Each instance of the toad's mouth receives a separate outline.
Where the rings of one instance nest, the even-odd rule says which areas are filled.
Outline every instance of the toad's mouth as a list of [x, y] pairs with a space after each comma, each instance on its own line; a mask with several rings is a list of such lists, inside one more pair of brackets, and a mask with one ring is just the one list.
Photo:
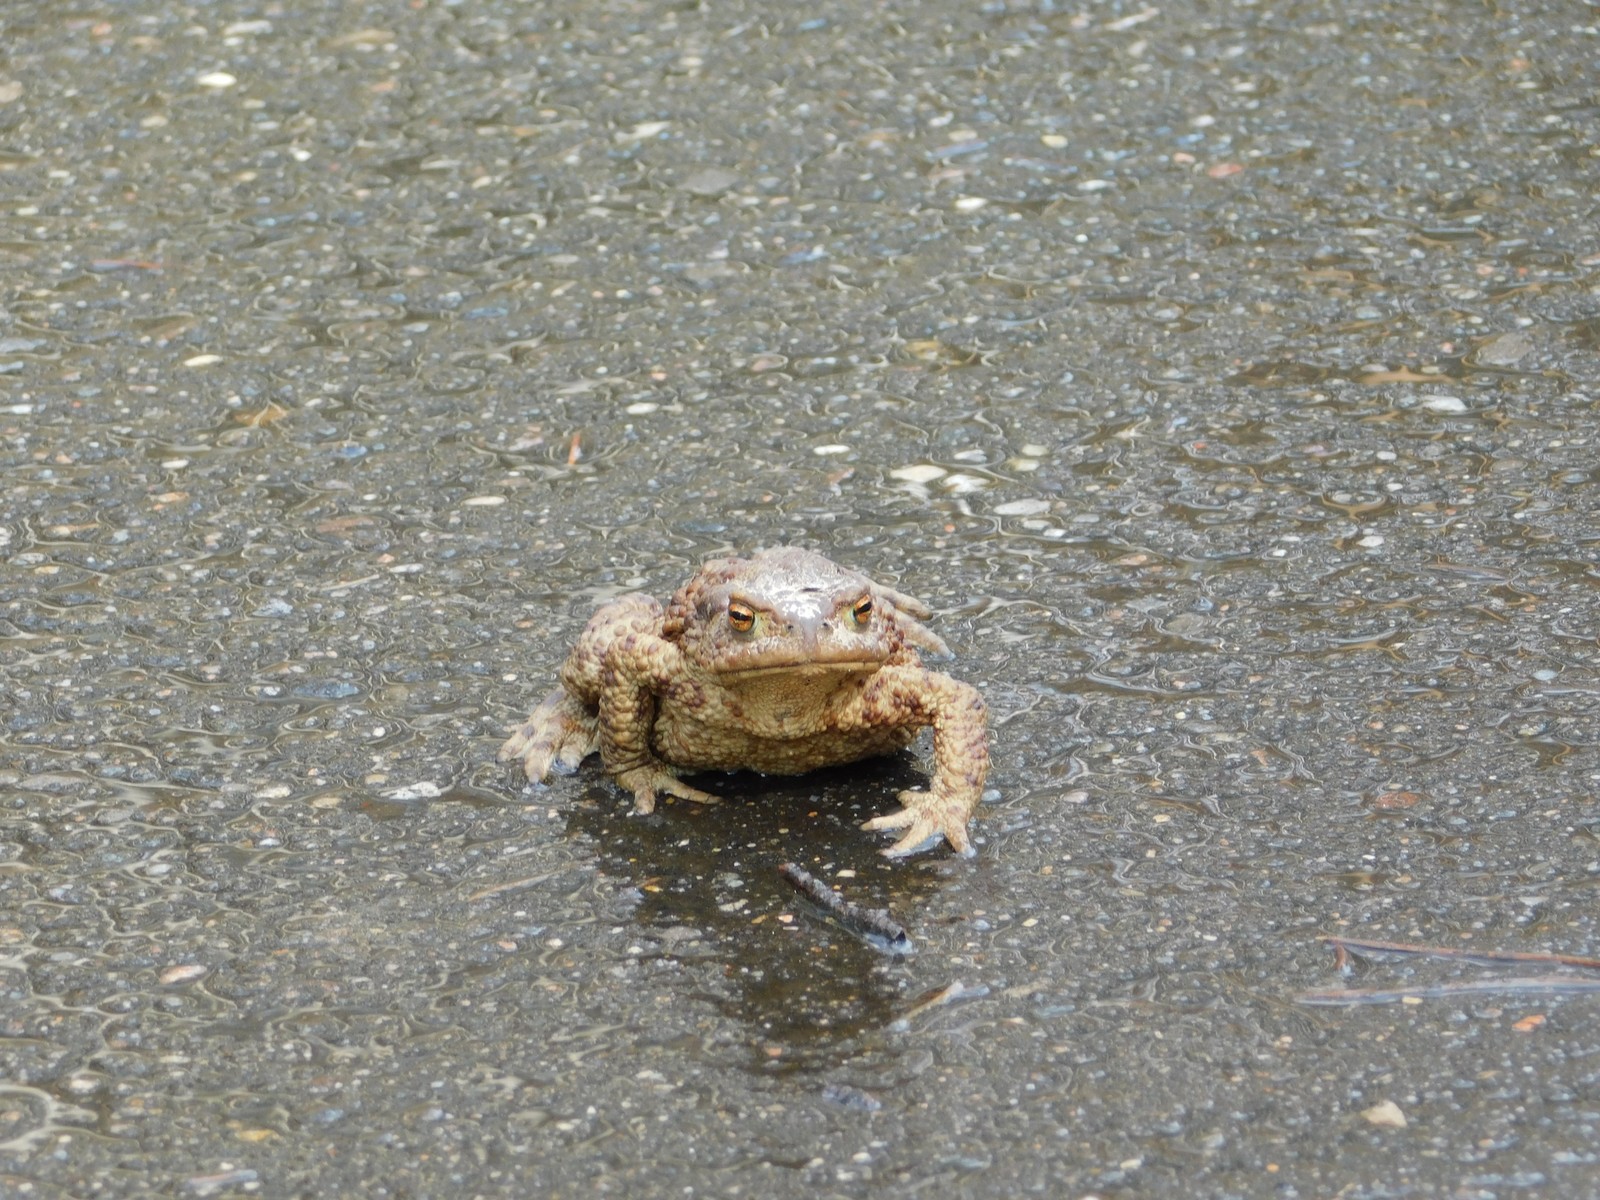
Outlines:
[[852, 652], [840, 651], [832, 654], [819, 653], [796, 656], [789, 654], [775, 654], [769, 657], [746, 656], [730, 662], [709, 664], [718, 677], [726, 679], [739, 679], [780, 674], [805, 674], [809, 675], [858, 673], [874, 671], [883, 666], [886, 660], [881, 657]]

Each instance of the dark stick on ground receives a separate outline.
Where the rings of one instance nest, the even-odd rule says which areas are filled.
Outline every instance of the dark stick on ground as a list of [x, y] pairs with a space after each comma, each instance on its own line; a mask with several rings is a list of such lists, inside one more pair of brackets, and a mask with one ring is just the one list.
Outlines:
[[913, 944], [905, 928], [894, 919], [887, 909], [870, 909], [845, 899], [843, 895], [792, 862], [781, 864], [779, 871], [782, 878], [846, 930], [860, 937], [875, 948], [892, 955], [903, 955], [911, 952]]

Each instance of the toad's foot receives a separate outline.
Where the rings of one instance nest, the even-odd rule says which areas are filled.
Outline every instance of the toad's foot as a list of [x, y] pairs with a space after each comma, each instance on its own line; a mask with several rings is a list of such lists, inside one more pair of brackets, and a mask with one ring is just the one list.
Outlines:
[[974, 805], [956, 797], [917, 790], [901, 791], [898, 797], [904, 807], [900, 811], [875, 818], [864, 823], [863, 828], [870, 831], [887, 830], [906, 830], [905, 834], [893, 845], [881, 852], [888, 857], [905, 857], [940, 839], [947, 840], [954, 852], [969, 858], [973, 853], [967, 831], [968, 822]]
[[554, 769], [562, 773], [572, 773], [587, 755], [597, 750], [599, 741], [597, 717], [565, 690], [558, 688], [550, 693], [522, 725], [518, 726], [497, 753], [497, 762], [520, 760], [529, 781], [535, 783], [543, 782]]
[[634, 794], [634, 812], [644, 815], [654, 812], [658, 793], [702, 804], [714, 804], [720, 801], [719, 797], [692, 787], [684, 783], [667, 767], [658, 762], [613, 773], [614, 777], [620, 785]]

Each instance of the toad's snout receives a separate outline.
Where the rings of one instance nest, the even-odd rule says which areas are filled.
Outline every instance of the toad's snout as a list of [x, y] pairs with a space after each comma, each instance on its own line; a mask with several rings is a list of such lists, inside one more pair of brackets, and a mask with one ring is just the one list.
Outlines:
[[832, 632], [833, 625], [823, 614], [814, 612], [795, 615], [787, 624], [789, 636], [797, 640], [808, 651], [814, 650], [822, 644], [824, 638]]

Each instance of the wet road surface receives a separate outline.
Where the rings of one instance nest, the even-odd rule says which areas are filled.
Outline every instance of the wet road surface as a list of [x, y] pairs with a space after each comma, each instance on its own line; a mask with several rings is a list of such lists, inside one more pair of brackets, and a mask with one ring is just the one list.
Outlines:
[[[1575, 4], [601, 4], [58, 5], [9, 0], [0, 31], [0, 1193], [19, 1196], [1334, 1196], [1586, 1196], [1600, 1187], [1600, 999], [1577, 967], [1332, 951], [1330, 935], [1461, 949], [1596, 955], [1600, 857], [1600, 571], [1595, 420], [1600, 371], [1594, 8]], [[977, 857], [885, 862], [859, 824], [923, 778], [916, 756], [793, 780], [709, 779], [729, 802], [638, 817], [594, 767], [536, 790], [492, 762], [505, 728], [541, 696], [595, 601], [638, 588], [665, 597], [705, 556], [801, 543], [922, 597], [992, 711], [993, 795], [976, 820]], [[907, 925], [916, 953], [886, 957], [808, 907], [776, 874], [787, 860]], [[1407, 993], [1389, 1003], [1306, 1004], [1325, 988]]]

